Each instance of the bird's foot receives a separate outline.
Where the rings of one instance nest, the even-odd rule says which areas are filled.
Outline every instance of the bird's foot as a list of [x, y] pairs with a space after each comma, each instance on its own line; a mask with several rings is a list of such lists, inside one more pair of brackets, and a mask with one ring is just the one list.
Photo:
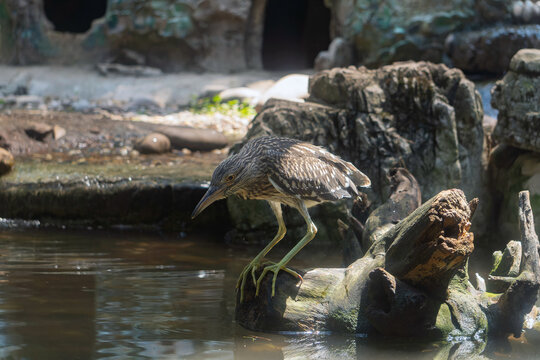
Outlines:
[[269, 261], [265, 261], [260, 258], [256, 258], [251, 261], [247, 266], [245, 266], [240, 275], [237, 282], [236, 288], [240, 290], [240, 302], [243, 302], [244, 298], [244, 289], [247, 279], [250, 274], [254, 285], [258, 284], [257, 283], [256, 274], [256, 270], [263, 264], [271, 263], [273, 264], [275, 263]]
[[264, 268], [262, 273], [258, 279], [256, 285], [256, 292], [255, 296], [258, 296], [260, 288], [261, 283], [265, 276], [270, 271], [274, 273], [272, 281], [272, 289], [271, 296], [273, 297], [275, 294], [275, 283], [277, 279], [278, 271], [282, 270], [300, 279], [300, 281], [304, 281], [303, 280], [302, 276], [295, 271], [286, 267], [285, 264], [280, 262], [281, 263], [276, 263], [272, 265], [267, 266]]

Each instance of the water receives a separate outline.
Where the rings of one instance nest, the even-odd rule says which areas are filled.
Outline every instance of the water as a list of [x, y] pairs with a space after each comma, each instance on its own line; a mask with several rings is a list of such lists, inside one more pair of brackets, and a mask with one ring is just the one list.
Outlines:
[[493, 108], [491, 104], [491, 91], [495, 84], [495, 80], [484, 80], [475, 82], [476, 89], [479, 93], [482, 99], [483, 107], [484, 111], [484, 115], [492, 117], [496, 119], [498, 114], [498, 110]]
[[[323, 334], [271, 334], [251, 332], [234, 323], [235, 278], [258, 249], [235, 248], [203, 238], [178, 238], [153, 234], [134, 234], [118, 232], [84, 232], [26, 229], [22, 230], [0, 230], [0, 359], [306, 359], [439, 359], [456, 358], [482, 352], [496, 359], [536, 359], [540, 357], [540, 337], [534, 331], [493, 351], [484, 350], [485, 344], [472, 341], [420, 344], [398, 339], [368, 339], [360, 337]], [[295, 260], [298, 267], [340, 266], [340, 255], [328, 256], [328, 252], [309, 245]], [[287, 250], [286, 246], [276, 250], [276, 257]]]

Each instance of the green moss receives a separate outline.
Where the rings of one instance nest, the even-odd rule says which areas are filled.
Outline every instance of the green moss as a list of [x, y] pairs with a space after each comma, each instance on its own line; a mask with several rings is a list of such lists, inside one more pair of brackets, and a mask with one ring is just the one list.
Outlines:
[[332, 321], [340, 325], [339, 328], [344, 330], [347, 332], [354, 333], [357, 329], [356, 330], [358, 319], [358, 309], [348, 310], [344, 309], [340, 309], [332, 312], [330, 316], [332, 319]]
[[490, 275], [494, 273], [498, 267], [502, 259], [503, 253], [500, 251], [495, 251], [492, 256], [492, 260], [493, 264], [490, 273]]
[[450, 309], [448, 305], [443, 303], [439, 309], [436, 320], [435, 327], [441, 332], [443, 337], [445, 337], [453, 331], [455, 327], [452, 321], [452, 315]]
[[311, 298], [315, 299], [315, 303], [318, 304], [320, 303], [321, 299], [325, 299], [331, 286], [329, 285], [328, 285], [324, 287], [311, 287], [307, 289], [306, 288], [302, 289], [304, 290], [303, 296], [306, 298]]
[[224, 102], [217, 94], [215, 97], [207, 98], [193, 99], [190, 105], [190, 111], [195, 113], [210, 114], [214, 114], [218, 113], [233, 116], [237, 116], [247, 118], [253, 118], [257, 113], [254, 107], [250, 104], [248, 102], [236, 100], [232, 100]]

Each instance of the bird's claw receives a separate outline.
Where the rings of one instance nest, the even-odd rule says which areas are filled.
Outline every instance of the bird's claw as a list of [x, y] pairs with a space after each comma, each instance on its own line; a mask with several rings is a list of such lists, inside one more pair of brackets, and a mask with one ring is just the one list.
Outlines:
[[283, 263], [277, 263], [272, 265], [266, 266], [263, 270], [262, 274], [259, 277], [256, 284], [256, 291], [255, 296], [258, 296], [260, 288], [261, 283], [265, 276], [270, 271], [274, 273], [272, 281], [272, 289], [271, 296], [273, 297], [275, 294], [275, 283], [277, 279], [277, 276], [280, 270], [282, 270], [300, 279], [300, 281], [304, 281], [303, 280], [302, 276], [295, 271], [286, 267]]
[[[238, 289], [240, 289], [240, 302], [243, 302], [244, 298], [244, 289], [246, 281], [250, 273], [255, 286], [257, 284], [256, 271], [263, 263], [260, 259], [255, 259], [244, 267], [238, 279], [236, 287]], [[264, 265], [265, 264], [272, 263], [268, 261], [264, 261]]]

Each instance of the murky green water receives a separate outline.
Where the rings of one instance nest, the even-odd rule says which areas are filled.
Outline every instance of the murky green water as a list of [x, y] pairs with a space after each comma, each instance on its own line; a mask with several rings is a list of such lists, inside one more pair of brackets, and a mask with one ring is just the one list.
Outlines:
[[[464, 358], [483, 351], [495, 359], [540, 359], [540, 338], [536, 332], [530, 331], [518, 341], [484, 350], [485, 344], [468, 341], [448, 343], [415, 344], [407, 340], [366, 339], [362, 337], [321, 334], [266, 334], [247, 331], [234, 323], [234, 288], [236, 279], [242, 267], [258, 250], [232, 248], [215, 241], [192, 238], [181, 239], [150, 234], [27, 230], [0, 230], [0, 359], [258, 359], [431, 359]], [[328, 251], [307, 247], [295, 260], [298, 267], [323, 266], [340, 266], [339, 254], [328, 256]]]

